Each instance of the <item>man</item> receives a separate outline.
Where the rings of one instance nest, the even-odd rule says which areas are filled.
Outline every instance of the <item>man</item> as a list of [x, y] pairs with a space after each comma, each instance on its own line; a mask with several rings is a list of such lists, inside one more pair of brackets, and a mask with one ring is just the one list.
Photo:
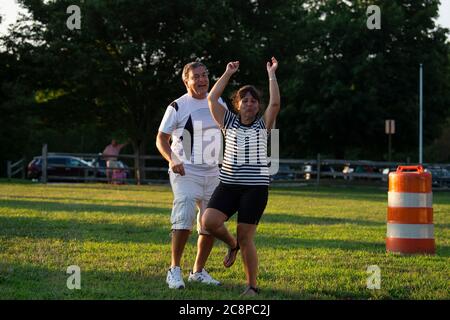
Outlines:
[[[159, 128], [156, 145], [163, 157], [168, 161], [170, 182], [174, 196], [173, 206], [171, 215], [172, 233], [171, 266], [167, 274], [166, 282], [170, 288], [180, 289], [185, 287], [181, 271], [180, 263], [184, 248], [191, 232], [196, 213], [196, 205], [199, 210], [197, 214], [197, 231], [199, 235], [197, 245], [197, 254], [192, 272], [190, 272], [188, 281], [195, 281], [220, 286], [220, 282], [212, 278], [204, 268], [207, 259], [213, 247], [214, 237], [201, 228], [201, 216], [206, 208], [209, 200], [219, 181], [218, 157], [221, 145], [221, 133], [213, 119], [209, 110], [207, 98], [209, 86], [208, 70], [205, 65], [199, 62], [190, 62], [184, 68], [181, 76], [188, 92], [168, 106]], [[222, 100], [219, 101], [226, 107]], [[214, 156], [210, 151], [214, 150]]]
[[112, 171], [113, 169], [118, 167], [117, 162], [117, 158], [122, 148], [128, 144], [128, 142], [127, 142], [123, 144], [118, 144], [116, 140], [112, 138], [111, 144], [107, 146], [104, 150], [102, 154], [103, 158], [107, 161], [106, 164], [107, 167], [106, 172], [108, 182], [111, 182], [112, 175]]

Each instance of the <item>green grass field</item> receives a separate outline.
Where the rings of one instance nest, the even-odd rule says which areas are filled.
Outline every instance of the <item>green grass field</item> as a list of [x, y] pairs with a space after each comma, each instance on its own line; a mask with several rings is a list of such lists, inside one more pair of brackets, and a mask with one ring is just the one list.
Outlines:
[[[187, 283], [186, 290], [169, 290], [164, 280], [170, 261], [170, 226], [169, 221], [172, 196], [169, 186], [110, 186], [97, 184], [77, 185], [43, 185], [23, 183], [8, 183], [4, 181], [0, 183], [0, 299], [238, 299], [246, 283], [240, 256], [233, 268], [225, 269], [222, 264], [225, 248], [222, 243], [216, 243], [207, 266], [208, 271], [225, 285], [216, 287]], [[434, 193], [434, 217], [437, 252], [435, 256], [403, 256], [385, 253], [387, 191], [373, 188], [342, 188], [322, 187], [272, 188], [268, 206], [258, 229], [256, 240], [260, 262], [259, 284], [262, 290], [259, 299], [450, 299], [450, 193]], [[194, 232], [186, 247], [182, 264], [185, 280], [194, 261], [197, 236]], [[81, 290], [69, 290], [66, 285], [69, 275], [65, 272], [70, 264], [81, 267]], [[381, 270], [381, 290], [367, 290], [367, 267], [376, 264]], [[227, 226], [235, 233], [235, 216]]]

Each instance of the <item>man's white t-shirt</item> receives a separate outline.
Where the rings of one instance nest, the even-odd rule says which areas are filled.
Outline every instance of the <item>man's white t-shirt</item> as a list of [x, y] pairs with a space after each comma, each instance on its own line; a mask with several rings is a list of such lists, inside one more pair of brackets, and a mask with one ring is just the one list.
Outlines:
[[[205, 176], [218, 176], [219, 172], [218, 164], [219, 160], [222, 155], [222, 137], [220, 129], [215, 122], [210, 112], [207, 99], [196, 99], [186, 93], [168, 106], [160, 125], [159, 131], [171, 135], [172, 140], [171, 149], [183, 162], [186, 173]], [[226, 104], [219, 98], [219, 102], [226, 108]]]

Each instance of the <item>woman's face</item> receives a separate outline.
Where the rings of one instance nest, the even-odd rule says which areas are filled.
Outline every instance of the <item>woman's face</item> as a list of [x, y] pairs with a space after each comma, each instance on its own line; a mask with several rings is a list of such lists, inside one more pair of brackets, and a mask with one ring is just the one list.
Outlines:
[[247, 92], [245, 96], [239, 101], [239, 112], [242, 118], [243, 116], [247, 118], [251, 118], [256, 117], [259, 111], [259, 102], [252, 96], [250, 92]]

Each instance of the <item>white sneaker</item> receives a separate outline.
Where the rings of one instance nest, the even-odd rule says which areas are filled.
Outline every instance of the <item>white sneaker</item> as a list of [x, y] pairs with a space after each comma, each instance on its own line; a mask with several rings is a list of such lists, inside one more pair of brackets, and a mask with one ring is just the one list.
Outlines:
[[218, 281], [212, 278], [209, 274], [205, 269], [201, 269], [203, 270], [200, 272], [192, 273], [192, 270], [190, 273], [188, 280], [190, 282], [199, 282], [207, 284], [216, 285], [220, 285], [222, 284]]
[[179, 266], [175, 266], [175, 267], [170, 268], [167, 274], [167, 276], [166, 281], [169, 286], [169, 288], [174, 289], [183, 289], [185, 288], [185, 284], [183, 280], [181, 272], [181, 268]]

